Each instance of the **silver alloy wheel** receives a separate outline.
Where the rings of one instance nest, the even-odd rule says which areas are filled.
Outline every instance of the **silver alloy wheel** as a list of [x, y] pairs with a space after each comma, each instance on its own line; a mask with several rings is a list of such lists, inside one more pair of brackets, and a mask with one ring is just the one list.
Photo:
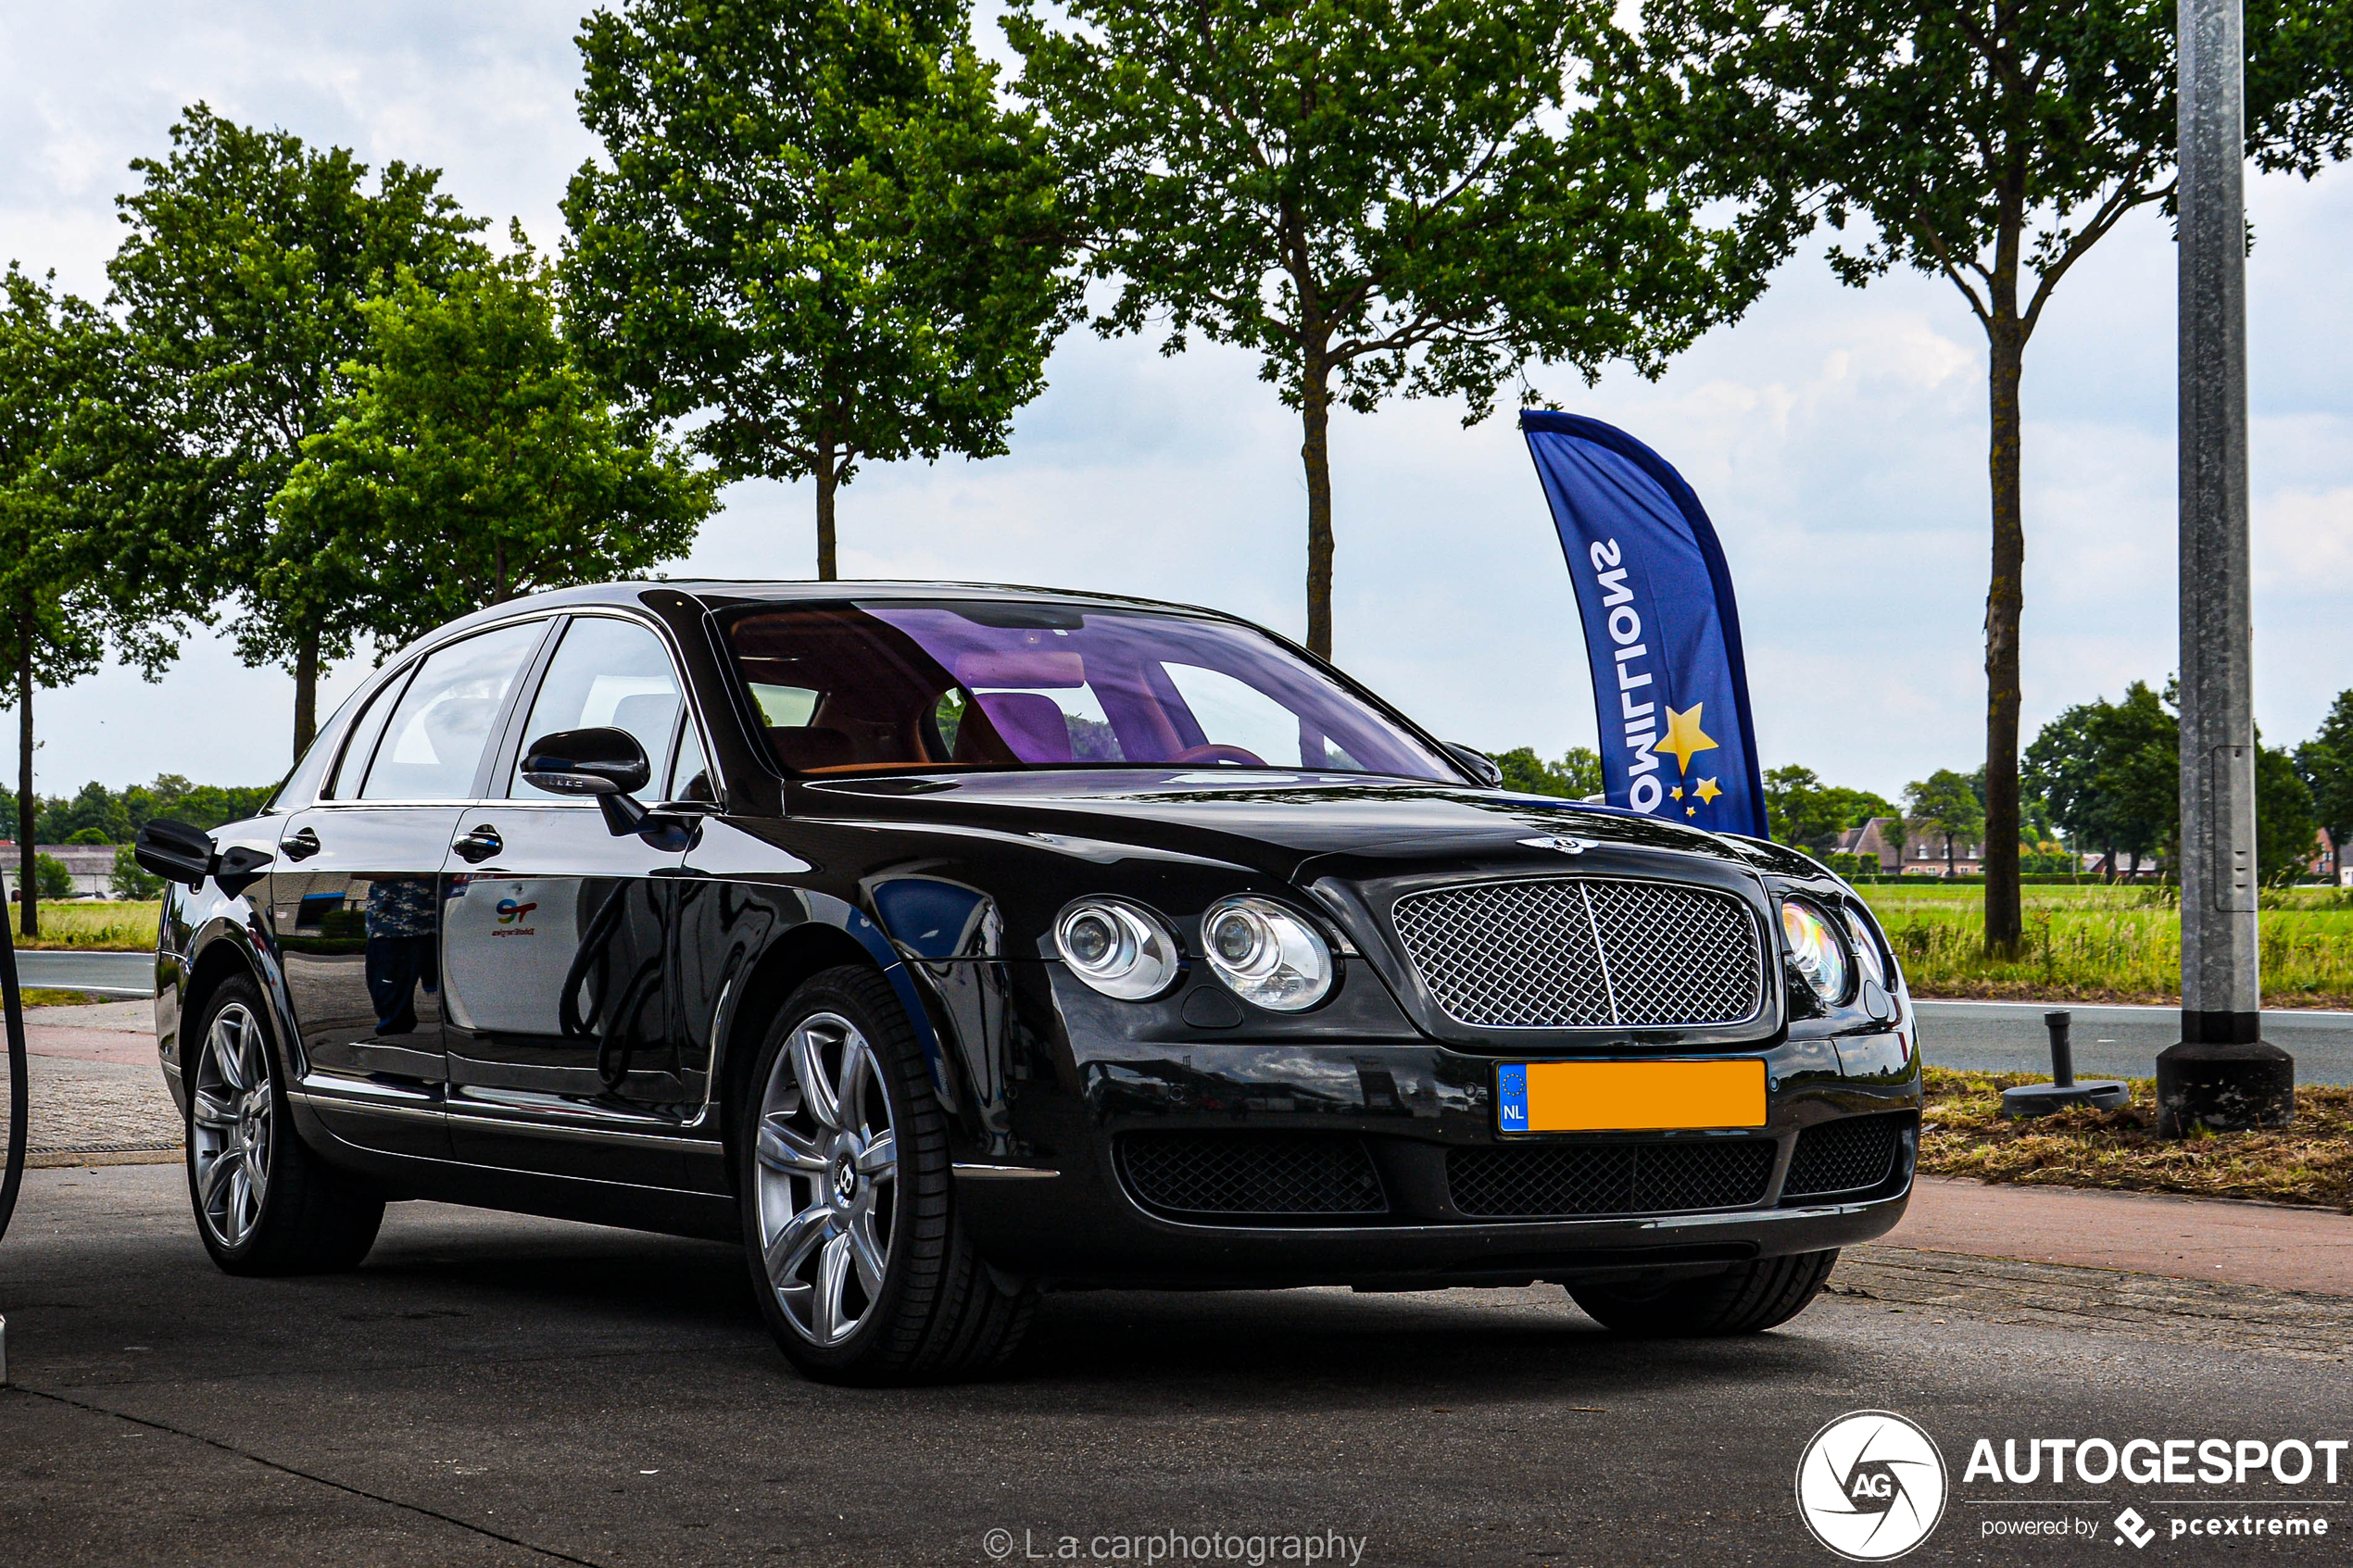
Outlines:
[[837, 1345], [856, 1331], [881, 1294], [894, 1229], [898, 1165], [890, 1110], [872, 1047], [858, 1027], [838, 1014], [821, 1011], [800, 1022], [778, 1053], [762, 1094], [754, 1157], [763, 1269], [771, 1288], [795, 1329], [819, 1347]]
[[223, 1247], [234, 1248], [247, 1238], [259, 1216], [270, 1176], [273, 1110], [268, 1051], [260, 1022], [243, 1003], [231, 1002], [215, 1014], [196, 1060], [193, 1094], [191, 1144], [197, 1210], [203, 1223]]

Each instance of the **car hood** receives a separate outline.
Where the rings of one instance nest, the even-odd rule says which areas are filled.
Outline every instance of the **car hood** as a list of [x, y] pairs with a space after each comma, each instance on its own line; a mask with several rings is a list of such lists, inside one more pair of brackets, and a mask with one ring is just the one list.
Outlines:
[[1378, 876], [1416, 863], [1466, 860], [1560, 866], [1564, 850], [1613, 849], [1601, 859], [1686, 857], [1756, 869], [1763, 847], [1620, 809], [1464, 785], [1329, 773], [1284, 774], [1238, 771], [1119, 771], [888, 776], [805, 783], [796, 793], [795, 812], [1000, 832], [1034, 840], [1114, 843], [1250, 866], [1290, 882], [1305, 883], [1323, 875]]

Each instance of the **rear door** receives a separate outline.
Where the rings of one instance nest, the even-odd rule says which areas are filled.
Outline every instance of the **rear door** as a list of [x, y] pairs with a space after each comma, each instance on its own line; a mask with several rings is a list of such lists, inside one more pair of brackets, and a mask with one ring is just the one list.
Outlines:
[[441, 1108], [447, 1081], [440, 953], [443, 862], [466, 802], [478, 794], [490, 740], [507, 712], [519, 677], [547, 628], [535, 620], [447, 644], [384, 684], [359, 717], [318, 803], [283, 819], [271, 885], [271, 915], [307, 1064], [302, 1086], [337, 1135], [364, 1148], [445, 1159], [450, 1150]]
[[671, 1022], [679, 849], [657, 849], [635, 834], [614, 834], [595, 801], [543, 792], [521, 777], [517, 760], [540, 735], [584, 727], [618, 727], [635, 735], [652, 766], [651, 798], [667, 774], [682, 710], [682, 686], [666, 645], [648, 625], [620, 616], [581, 614], [570, 619], [499, 763], [501, 775], [487, 798], [460, 822], [450, 882], [444, 932], [453, 1139], [459, 1159], [593, 1178], [673, 1185], [681, 1165], [675, 1149], [661, 1139], [680, 1122], [684, 1098]]

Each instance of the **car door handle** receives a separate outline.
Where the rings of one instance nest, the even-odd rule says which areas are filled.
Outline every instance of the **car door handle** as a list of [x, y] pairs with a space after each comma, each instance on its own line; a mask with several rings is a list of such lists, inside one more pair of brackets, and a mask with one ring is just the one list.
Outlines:
[[292, 860], [305, 859], [320, 852], [321, 848], [321, 841], [312, 828], [306, 826], [281, 841], [280, 849]]
[[478, 825], [456, 840], [452, 847], [459, 857], [470, 863], [479, 863], [498, 855], [503, 850], [503, 842], [496, 828], [486, 823]]

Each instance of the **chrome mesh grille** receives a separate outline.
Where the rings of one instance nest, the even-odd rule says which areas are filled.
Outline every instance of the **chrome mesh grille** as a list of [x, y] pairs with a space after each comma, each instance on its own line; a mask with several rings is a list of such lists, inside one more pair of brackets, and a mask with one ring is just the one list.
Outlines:
[[1730, 895], [1678, 884], [1581, 878], [1466, 884], [1406, 896], [1396, 902], [1391, 917], [1408, 956], [1439, 1006], [1453, 1019], [1471, 1026], [1517, 1028], [1711, 1024], [1742, 1022], [1758, 1012], [1764, 997], [1763, 956], [1755, 922], [1745, 903]]

